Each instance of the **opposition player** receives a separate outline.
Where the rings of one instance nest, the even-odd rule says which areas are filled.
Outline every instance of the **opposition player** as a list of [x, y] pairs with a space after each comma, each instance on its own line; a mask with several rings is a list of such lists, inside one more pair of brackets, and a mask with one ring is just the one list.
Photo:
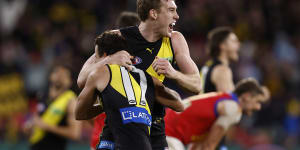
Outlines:
[[[106, 143], [102, 148], [107, 149], [116, 149], [125, 150], [129, 149], [133, 150], [135, 149], [139, 150], [141, 149], [148, 150], [152, 149], [150, 142], [150, 129], [152, 121], [151, 113], [154, 100], [177, 111], [183, 111], [183, 106], [180, 97], [176, 92], [163, 86], [161, 82], [157, 79], [152, 77], [143, 71], [134, 67], [130, 72], [124, 67], [117, 65], [106, 65], [95, 69], [94, 71], [90, 73], [85, 86], [79, 96], [75, 110], [77, 119], [83, 119], [92, 117], [99, 114], [99, 109], [94, 109], [95, 95], [98, 90], [101, 95], [104, 110], [107, 116], [108, 124], [114, 138], [114, 144], [110, 143]], [[126, 48], [126, 41], [118, 33], [111, 31], [106, 31], [97, 38], [96, 43], [99, 45], [98, 50], [99, 56], [104, 57], [112, 54], [121, 49]]]
[[[185, 39], [182, 34], [173, 30], [177, 20], [179, 19], [177, 12], [177, 7], [174, 0], [137, 0], [137, 12], [141, 20], [139, 27], [133, 27], [117, 30], [127, 41], [129, 48], [136, 57], [136, 62], [135, 66], [140, 69], [147, 72], [151, 75], [157, 78], [165, 84], [167, 84], [164, 79], [171, 79], [176, 81], [180, 87], [194, 93], [199, 93], [201, 90], [201, 79], [197, 67], [191, 58], [189, 53], [189, 49]], [[165, 137], [164, 122], [163, 116], [164, 118], [165, 112], [164, 107], [155, 102], [154, 107], [151, 130], [151, 145], [154, 150], [162, 150], [168, 147]], [[88, 75], [92, 69], [84, 66], [78, 78], [78, 82], [79, 86], [84, 87]], [[126, 63], [123, 62], [119, 64], [130, 69], [130, 56], [123, 53], [122, 58], [126, 58]], [[175, 61], [180, 71], [174, 70]]]
[[29, 140], [30, 144], [30, 148], [33, 150], [66, 150], [66, 144], [68, 139], [76, 140], [80, 140], [81, 127], [81, 123], [75, 120], [75, 116], [74, 112], [76, 101], [75, 103], [76, 96], [74, 92], [70, 90], [72, 83], [71, 74], [71, 70], [67, 66], [63, 65], [56, 65], [51, 72], [49, 78], [50, 82], [48, 96], [44, 103], [39, 103], [37, 109], [38, 113], [34, 116], [32, 124], [27, 127], [28, 132], [32, 127], [32, 133]]
[[171, 110], [167, 110], [165, 119], [166, 123], [166, 129], [167, 139], [170, 150], [185, 150], [185, 146], [192, 144], [189, 148], [191, 150], [214, 150], [228, 129], [233, 125], [239, 122], [243, 113], [250, 115], [255, 111], [260, 110], [262, 101], [263, 103], [269, 98], [269, 94], [267, 90], [259, 85], [257, 81], [251, 78], [240, 80], [233, 93], [218, 92], [214, 92], [190, 97], [183, 101], [186, 106], [185, 110], [181, 113], [177, 113]]

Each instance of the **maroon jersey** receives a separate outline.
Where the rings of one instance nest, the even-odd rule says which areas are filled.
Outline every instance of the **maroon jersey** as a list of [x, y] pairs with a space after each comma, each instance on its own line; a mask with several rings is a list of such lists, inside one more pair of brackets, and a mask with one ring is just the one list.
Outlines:
[[195, 141], [202, 141], [205, 137], [215, 121], [218, 116], [217, 109], [217, 105], [220, 101], [227, 100], [232, 100], [238, 102], [237, 96], [234, 94], [230, 94], [221, 92], [219, 93], [215, 92], [211, 93], [200, 95], [198, 99], [192, 100], [190, 106], [184, 111], [180, 113], [175, 112], [170, 109], [166, 111], [165, 121], [166, 127], [166, 135], [177, 138], [185, 144], [188, 144]]

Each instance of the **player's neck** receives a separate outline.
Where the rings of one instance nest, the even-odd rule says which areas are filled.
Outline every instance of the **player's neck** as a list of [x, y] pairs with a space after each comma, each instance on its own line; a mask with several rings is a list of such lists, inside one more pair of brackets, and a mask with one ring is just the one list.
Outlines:
[[102, 56], [95, 55], [94, 62], [95, 63], [97, 63], [104, 60], [108, 60], [108, 58], [105, 52]]
[[222, 62], [222, 64], [227, 65], [228, 67], [229, 63], [229, 60], [226, 56], [222, 55], [221, 54], [218, 58], [218, 60]]
[[59, 96], [65, 92], [65, 91], [69, 89], [65, 88], [57, 88], [59, 89], [55, 88], [51, 88], [50, 86], [49, 93], [49, 98], [50, 100], [54, 100]]
[[144, 38], [145, 39], [149, 42], [155, 42], [161, 38], [161, 35], [157, 32], [155, 31], [157, 31], [155, 27], [155, 25], [153, 25], [153, 23], [149, 21], [147, 23], [147, 21], [145, 22], [141, 22], [141, 24], [139, 26], [139, 30], [141, 34]]

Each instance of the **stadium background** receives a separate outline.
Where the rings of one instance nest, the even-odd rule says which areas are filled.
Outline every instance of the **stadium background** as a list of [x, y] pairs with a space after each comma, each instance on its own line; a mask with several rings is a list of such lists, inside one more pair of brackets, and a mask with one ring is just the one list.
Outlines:
[[[239, 62], [233, 65], [235, 81], [251, 75], [270, 88], [272, 95], [271, 101], [263, 107], [262, 111], [255, 114], [253, 118], [244, 117], [239, 127], [230, 132], [227, 141], [231, 149], [262, 149], [267, 145], [279, 146], [285, 149], [299, 149], [300, 83], [300, 27], [300, 1], [296, 0], [177, 0], [178, 10], [180, 18], [176, 25], [176, 29], [183, 33], [188, 43], [193, 60], [201, 67], [208, 58], [205, 51], [206, 35], [212, 29], [218, 26], [231, 26], [242, 42]], [[30, 116], [39, 97], [47, 87], [47, 74], [51, 65], [59, 61], [71, 64], [76, 78], [79, 71], [84, 62], [93, 52], [93, 39], [106, 29], [113, 29], [117, 17], [123, 10], [135, 11], [135, 0], [74, 0], [70, 1], [56, 0], [0, 0], [0, 23], [1, 27], [0, 60], [0, 150], [27, 150], [26, 136], [20, 131], [24, 123]], [[82, 139], [79, 143], [71, 142], [68, 149], [88, 149], [88, 139], [91, 129], [84, 127]]]

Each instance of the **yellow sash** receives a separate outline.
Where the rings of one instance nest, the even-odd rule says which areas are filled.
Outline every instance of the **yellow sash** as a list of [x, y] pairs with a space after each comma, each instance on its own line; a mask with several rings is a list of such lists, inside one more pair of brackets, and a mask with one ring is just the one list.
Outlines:
[[[173, 60], [173, 54], [170, 38], [166, 37], [164, 37], [162, 43], [162, 44], [159, 51], [157, 55], [158, 57], [163, 58], [167, 60], [172, 64]], [[154, 77], [158, 79], [162, 82], [164, 81], [165, 77], [165, 76], [161, 74], [162, 75], [158, 75], [152, 66], [151, 64], [147, 70], [146, 70], [148, 74], [149, 74]]]
[[[73, 91], [69, 90], [59, 96], [52, 102], [44, 113], [41, 117], [42, 121], [47, 124], [50, 125], [57, 125], [63, 118], [66, 113], [69, 101], [76, 97], [75, 93]], [[34, 144], [40, 141], [44, 137], [46, 132], [40, 128], [36, 127], [34, 127], [33, 133], [30, 138], [30, 140], [29, 140], [31, 144]]]

